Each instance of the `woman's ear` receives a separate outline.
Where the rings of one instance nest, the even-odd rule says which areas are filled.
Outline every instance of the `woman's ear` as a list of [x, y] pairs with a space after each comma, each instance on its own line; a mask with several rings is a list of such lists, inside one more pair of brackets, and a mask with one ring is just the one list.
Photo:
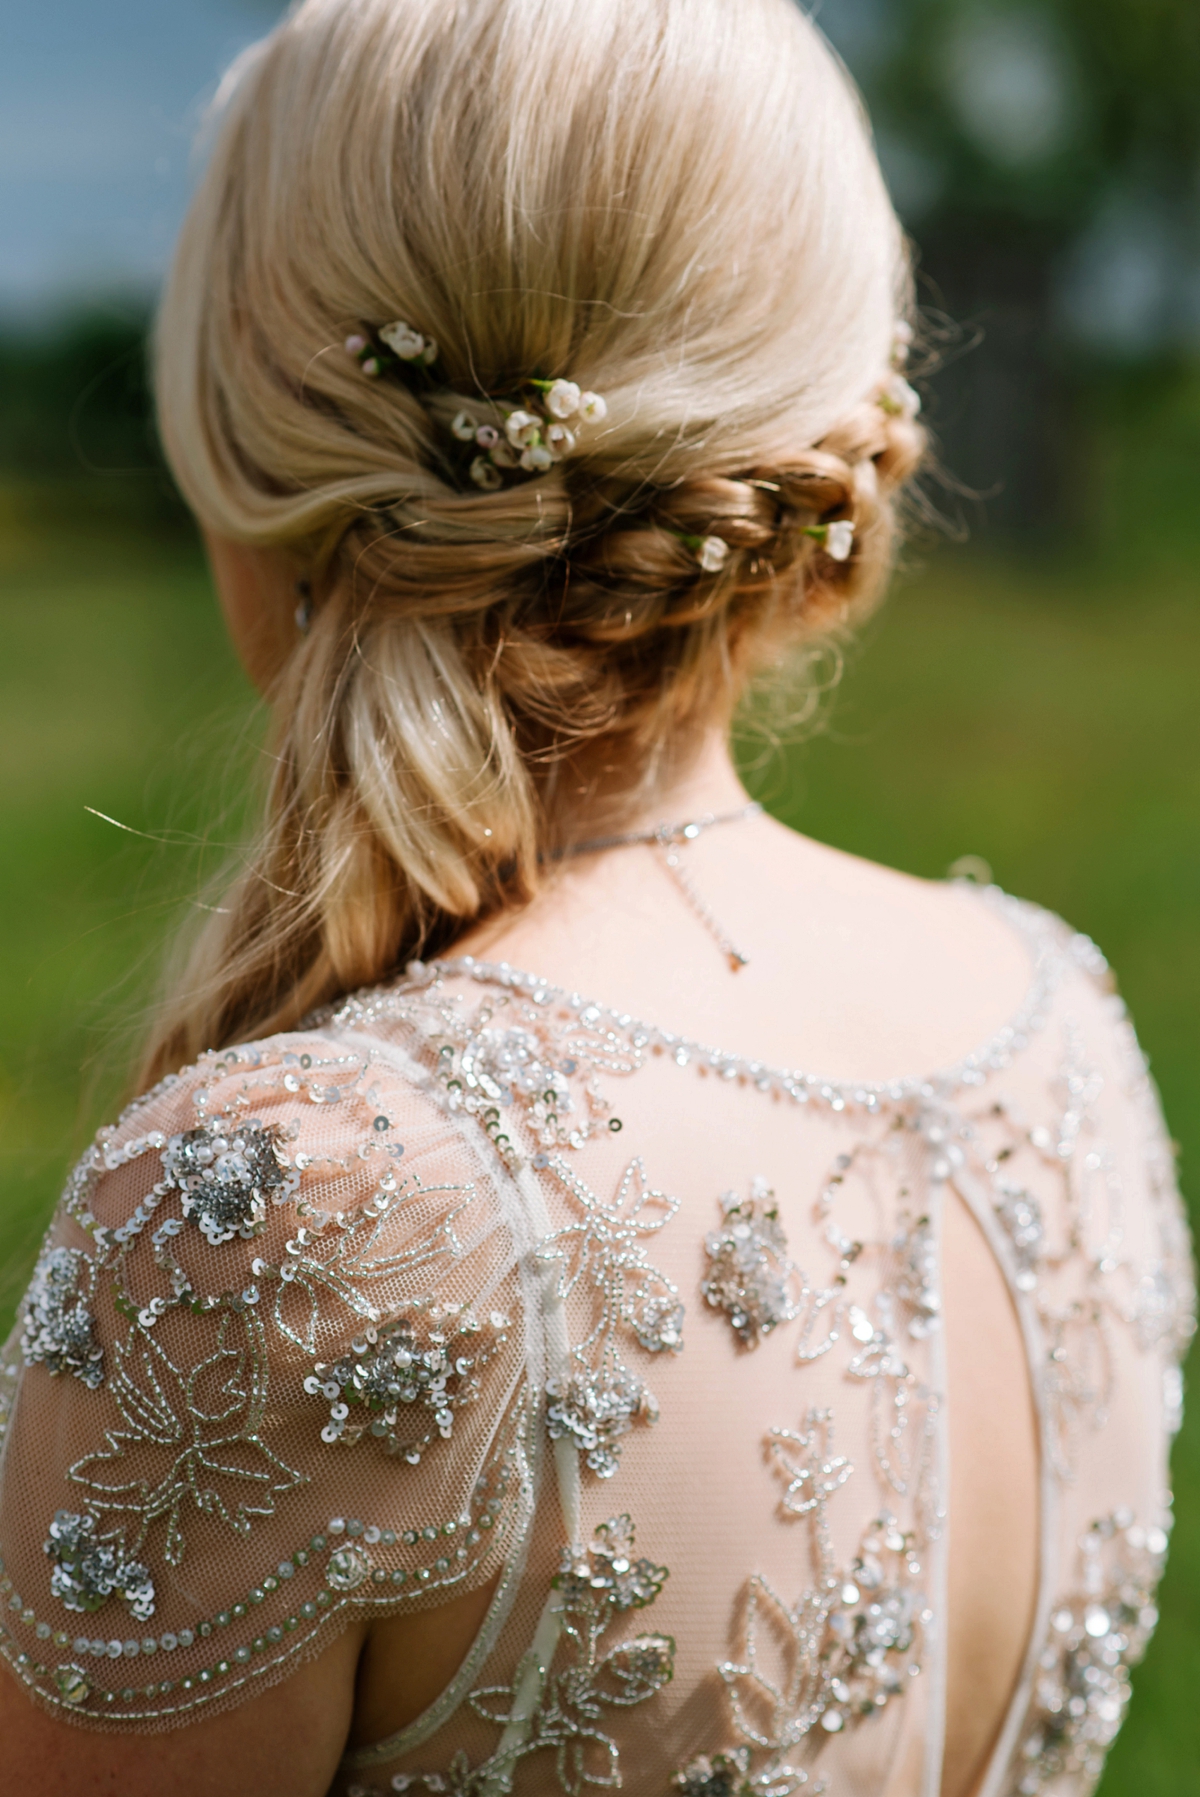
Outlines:
[[222, 614], [235, 649], [252, 682], [268, 698], [307, 624], [311, 614], [311, 587], [294, 556], [282, 550], [255, 548], [204, 530], [203, 535]]

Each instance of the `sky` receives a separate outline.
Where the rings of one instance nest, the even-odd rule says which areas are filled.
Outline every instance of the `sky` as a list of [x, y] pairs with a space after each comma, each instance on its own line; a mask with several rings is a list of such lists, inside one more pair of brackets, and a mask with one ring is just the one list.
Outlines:
[[161, 276], [189, 192], [195, 130], [222, 70], [238, 51], [269, 27], [281, 9], [273, 0], [0, 0], [0, 313], [32, 320], [64, 303], [102, 294], [151, 292]]

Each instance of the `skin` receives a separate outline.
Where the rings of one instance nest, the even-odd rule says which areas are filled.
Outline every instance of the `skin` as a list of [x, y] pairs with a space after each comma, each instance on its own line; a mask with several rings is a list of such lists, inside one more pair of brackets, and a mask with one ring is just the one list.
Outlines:
[[[738, 976], [718, 972], [711, 940], [647, 848], [620, 849], [571, 861], [529, 906], [467, 931], [459, 950], [514, 964], [705, 1041], [739, 1046], [776, 1065], [820, 1066], [870, 1080], [951, 1063], [1017, 1010], [1030, 977], [1023, 951], [1010, 932], [956, 893], [847, 857], [760, 817], [739, 825], [735, 845], [715, 831], [690, 846], [689, 865], [710, 909], [754, 955]], [[11, 1789], [44, 1797], [160, 1797], [165, 1787], [222, 1797], [324, 1797], [345, 1746], [372, 1743], [411, 1722], [449, 1683], [485, 1618], [489, 1588], [431, 1612], [347, 1630], [321, 1656], [240, 1709], [171, 1733], [124, 1738], [81, 1730], [33, 1708], [13, 1678], [0, 1678], [0, 1732]], [[947, 1732], [942, 1797], [973, 1797], [1024, 1658], [1035, 1604], [1038, 1465], [1033, 1407], [1017, 1325], [1003, 1280], [973, 1219], [956, 1201], [947, 1212], [944, 1243], [945, 1318], [952, 1426]], [[208, 546], [223, 615], [248, 674], [268, 697], [296, 641], [300, 569], [292, 559], [209, 537]], [[630, 819], [630, 828], [736, 808], [748, 802], [716, 723], [697, 760], [647, 817]]]

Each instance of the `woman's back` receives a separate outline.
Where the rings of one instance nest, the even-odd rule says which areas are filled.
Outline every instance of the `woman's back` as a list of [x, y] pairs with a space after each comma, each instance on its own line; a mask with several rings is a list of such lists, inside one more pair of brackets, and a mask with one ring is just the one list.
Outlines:
[[[2, 1495], [6, 1575], [23, 1599], [38, 1586], [44, 1528], [77, 1486], [143, 1529], [168, 1510], [179, 1528], [176, 1567], [149, 1565], [159, 1639], [134, 1688], [80, 1637], [75, 1659], [26, 1678], [85, 1712], [173, 1716], [281, 1672], [336, 1611], [390, 1598], [396, 1578], [429, 1583], [428, 1654], [453, 1662], [492, 1606], [452, 1688], [414, 1718], [413, 1691], [433, 1697], [382, 1623], [365, 1666], [342, 1790], [553, 1791], [619, 1775], [630, 1792], [829, 1789], [889, 1793], [1085, 1790], [1119, 1722], [1165, 1546], [1165, 1446], [1189, 1312], [1188, 1259], [1152, 1092], [1095, 950], [1041, 914], [975, 890], [927, 888], [822, 850], [761, 821], [714, 828], [685, 850], [694, 880], [750, 961], [734, 976], [649, 849], [625, 848], [578, 872], [482, 951], [536, 949], [549, 982], [463, 958], [342, 1006], [313, 1028], [182, 1077], [117, 1131], [89, 1202], [102, 1226], [125, 1230], [118, 1312], [94, 1284], [91, 1311], [106, 1377], [65, 1397], [43, 1377], [66, 1311], [43, 1260], [44, 1336], [15, 1413], [8, 1453], [20, 1468], [34, 1439], [70, 1442]], [[171, 1229], [128, 1228], [134, 1193], [170, 1154], [168, 1213], [188, 1174], [179, 1148], [241, 1118], [245, 1140], [279, 1125], [284, 1172], [262, 1234], [228, 1239], [199, 1202]], [[218, 1302], [185, 1344], [120, 1317], [147, 1297], [153, 1259]], [[446, 1357], [389, 1397], [397, 1349]], [[606, 966], [610, 988], [594, 1004], [568, 995]], [[823, 1048], [834, 1083], [771, 1070], [813, 1064]], [[24, 1627], [32, 1650], [51, 1610], [39, 1600]], [[51, 1560], [80, 1567], [50, 1531]], [[65, 1217], [55, 1251], [79, 1252]]]

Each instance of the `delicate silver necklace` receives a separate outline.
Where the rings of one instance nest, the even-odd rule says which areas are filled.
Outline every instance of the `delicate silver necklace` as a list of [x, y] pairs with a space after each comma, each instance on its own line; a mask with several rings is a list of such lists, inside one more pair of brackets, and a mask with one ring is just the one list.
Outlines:
[[540, 859], [555, 862], [626, 846], [645, 845], [657, 847], [662, 853], [663, 863], [697, 917], [722, 950], [732, 971], [736, 972], [749, 964], [749, 957], [737, 947], [701, 897], [681, 860], [681, 850], [707, 830], [720, 825], [744, 821], [763, 812], [761, 803], [753, 802], [737, 810], [722, 814], [710, 813], [686, 822], [662, 823], [645, 830], [603, 837], [547, 852]]

